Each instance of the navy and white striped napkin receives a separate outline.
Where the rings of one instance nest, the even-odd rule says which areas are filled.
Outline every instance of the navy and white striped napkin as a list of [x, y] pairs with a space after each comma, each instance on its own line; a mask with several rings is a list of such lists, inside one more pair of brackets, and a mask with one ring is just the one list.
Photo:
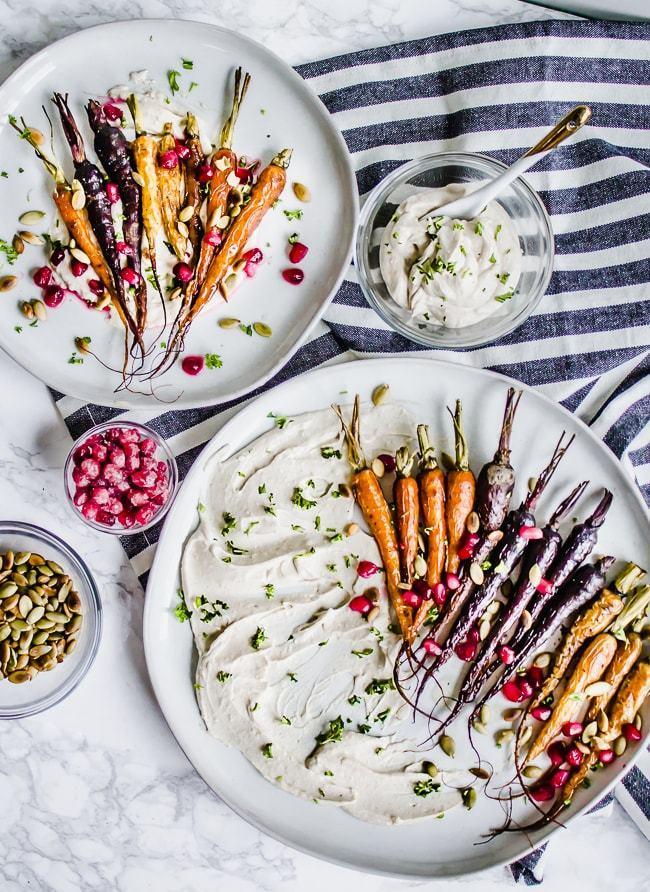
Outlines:
[[[534, 315], [513, 333], [487, 346], [461, 351], [435, 351], [436, 356], [496, 370], [542, 390], [585, 420], [623, 461], [650, 503], [650, 25], [566, 20], [507, 25], [443, 35], [344, 55], [300, 66], [297, 70], [320, 96], [341, 129], [351, 153], [361, 196], [402, 162], [436, 151], [465, 150], [484, 153], [509, 164], [573, 106], [586, 102], [593, 108], [592, 122], [569, 144], [548, 157], [525, 177], [540, 194], [550, 214], [556, 239], [556, 263], [549, 289]], [[323, 320], [284, 369], [261, 390], [331, 360], [390, 354], [427, 353], [387, 328], [365, 302], [352, 266]], [[137, 416], [170, 440], [183, 476], [202, 447], [242, 400], [212, 407]], [[650, 839], [650, 764], [632, 770], [615, 794]], [[53, 394], [72, 436], [77, 437], [92, 425], [124, 413]], [[139, 578], [145, 583], [158, 535], [158, 528], [122, 540]], [[512, 866], [514, 877], [530, 884], [540, 881], [540, 850]]]

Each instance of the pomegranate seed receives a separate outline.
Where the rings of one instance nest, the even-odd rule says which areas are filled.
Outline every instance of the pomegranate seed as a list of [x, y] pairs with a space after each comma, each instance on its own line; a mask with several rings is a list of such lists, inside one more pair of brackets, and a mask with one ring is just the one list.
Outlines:
[[175, 138], [175, 150], [177, 155], [179, 159], [184, 160], [188, 158], [190, 154], [190, 149], [181, 139]]
[[460, 587], [461, 583], [460, 578], [454, 573], [446, 573], [445, 581], [447, 589], [454, 591]]
[[519, 687], [516, 681], [510, 680], [504, 684], [502, 692], [508, 701], [517, 703], [523, 701], [523, 696]]
[[466, 532], [463, 536], [458, 551], [458, 555], [461, 560], [469, 559], [474, 553], [476, 546], [480, 540], [479, 534]]
[[103, 443], [96, 443], [98, 444], [93, 444], [91, 449], [92, 455], [97, 461], [101, 462], [105, 461], [108, 455], [108, 447]]
[[135, 512], [125, 510], [117, 516], [117, 521], [125, 528], [130, 528], [134, 526], [136, 521]]
[[570, 770], [559, 768], [552, 772], [549, 778], [549, 782], [553, 788], [558, 789], [562, 788], [566, 783], [570, 776]]
[[549, 784], [542, 784], [534, 788], [529, 788], [528, 792], [533, 800], [537, 802], [545, 802], [554, 799], [555, 795], [555, 789]]
[[455, 648], [456, 655], [463, 661], [471, 661], [474, 657], [476, 653], [476, 643], [469, 641], [459, 643]]
[[74, 464], [78, 466], [83, 459], [91, 455], [91, 450], [89, 444], [83, 444], [74, 451], [73, 456], [73, 460]]
[[106, 487], [95, 486], [92, 491], [91, 498], [99, 505], [104, 505], [108, 503], [110, 495]]
[[439, 582], [432, 587], [431, 591], [434, 602], [438, 607], [444, 606], [446, 600], [447, 594], [446, 588], [443, 583]]
[[135, 428], [117, 428], [117, 439], [123, 444], [137, 444], [140, 440], [140, 434]]
[[609, 764], [615, 760], [615, 754], [613, 750], [609, 749], [600, 750], [598, 754], [599, 761], [604, 765]]
[[360, 595], [351, 599], [349, 603], [349, 608], [355, 612], [358, 612], [364, 615], [368, 613], [373, 608], [373, 603], [364, 595]]
[[427, 583], [425, 579], [415, 579], [412, 585], [412, 590], [423, 600], [429, 600], [431, 597], [431, 590]]
[[170, 149], [158, 155], [158, 165], [165, 169], [173, 169], [177, 167], [179, 160], [178, 155], [175, 149]]
[[547, 754], [554, 768], [560, 767], [566, 760], [566, 755], [567, 749], [564, 743], [560, 741], [552, 742], [547, 749]]
[[215, 175], [215, 170], [209, 163], [205, 162], [198, 166], [197, 173], [197, 178], [201, 184], [205, 184], [209, 182]]
[[282, 270], [282, 277], [289, 283], [294, 285], [298, 285], [302, 282], [304, 278], [304, 274], [302, 270], [298, 268], [293, 268], [289, 269]]
[[395, 457], [391, 454], [383, 453], [377, 456], [383, 464], [387, 472], [394, 472], [396, 465]]
[[528, 681], [533, 687], [536, 690], [540, 688], [544, 681], [545, 676], [542, 667], [532, 666], [527, 670], [526, 677]]
[[70, 265], [71, 272], [74, 277], [80, 277], [86, 272], [88, 268], [88, 264], [82, 262], [75, 258], [71, 258]]
[[543, 537], [543, 530], [540, 528], [534, 526], [522, 525], [518, 532], [518, 536], [524, 539], [529, 540], [534, 540], [539, 539]]
[[119, 467], [111, 463], [107, 463], [104, 465], [103, 472], [104, 478], [107, 483], [114, 486], [122, 483], [125, 479], [124, 471]]
[[442, 653], [442, 649], [433, 637], [426, 637], [422, 642], [422, 646], [426, 653], [430, 655], [439, 655]]
[[157, 479], [155, 471], [151, 471], [147, 472], [143, 471], [136, 471], [131, 476], [132, 483], [141, 488], [148, 488], [154, 486]]
[[510, 665], [514, 661], [515, 657], [515, 653], [513, 649], [507, 645], [503, 645], [497, 649], [497, 653], [498, 657], [502, 663], [506, 665]]
[[554, 584], [550, 581], [546, 579], [542, 578], [536, 588], [539, 593], [545, 596], [553, 593], [554, 589]]
[[80, 467], [75, 467], [72, 472], [72, 478], [75, 483], [81, 488], [86, 487], [90, 484], [91, 480], [83, 471]]
[[123, 468], [125, 464], [125, 458], [126, 458], [124, 450], [119, 447], [113, 447], [110, 452], [110, 460], [113, 465], [119, 469]]
[[97, 511], [96, 520], [100, 524], [107, 526], [113, 526], [116, 521], [116, 516], [105, 509], [101, 508]]
[[143, 438], [139, 445], [141, 453], [146, 456], [153, 456], [155, 453], [157, 448], [156, 444], [154, 440], [146, 437], [147, 438]]
[[373, 562], [365, 560], [360, 560], [357, 566], [357, 573], [360, 577], [365, 578], [371, 577], [377, 573], [379, 569]]
[[467, 636], [467, 640], [471, 642], [476, 644], [479, 642], [480, 638], [479, 632], [477, 627], [473, 626], [469, 631]]
[[208, 230], [204, 236], [203, 241], [207, 244], [211, 246], [216, 247], [221, 244], [222, 238], [223, 238], [221, 232], [216, 228], [212, 228]]
[[109, 498], [109, 499], [106, 505], [106, 510], [112, 514], [117, 515], [123, 510], [123, 506], [121, 501], [117, 498]]
[[46, 305], [51, 308], [56, 308], [61, 304], [64, 298], [65, 294], [64, 290], [59, 285], [49, 285], [44, 291], [43, 300]]
[[642, 736], [640, 729], [636, 728], [636, 726], [631, 723], [624, 723], [620, 731], [627, 741], [639, 741]]
[[183, 371], [189, 375], [194, 376], [200, 373], [204, 366], [204, 356], [187, 356], [183, 358], [181, 365]]
[[89, 497], [86, 488], [78, 488], [73, 497], [73, 502], [76, 507], [80, 507], [87, 502]]
[[167, 463], [161, 460], [157, 464], [157, 473], [160, 478], [166, 480], [168, 475], [168, 468]]
[[132, 267], [126, 266], [121, 271], [121, 278], [128, 284], [134, 286], [138, 283], [139, 277], [136, 271]]
[[62, 247], [58, 246], [54, 248], [50, 256], [50, 263], [55, 267], [59, 265], [64, 260], [65, 256], [65, 251]]
[[93, 458], [86, 458], [80, 463], [80, 468], [89, 478], [94, 479], [99, 477], [100, 473], [100, 465], [98, 461]]
[[407, 606], [416, 609], [419, 607], [422, 602], [422, 598], [413, 591], [409, 590], [405, 591], [402, 591], [401, 595], [403, 603]]
[[82, 504], [81, 511], [84, 517], [89, 520], [94, 520], [96, 519], [99, 508], [97, 504], [90, 500]]
[[136, 490], [131, 490], [128, 494], [128, 499], [133, 507], [140, 507], [149, 503], [149, 498], [148, 494], [142, 491]]
[[122, 241], [116, 241], [116, 248], [119, 254], [127, 255], [131, 255], [133, 253], [131, 248], [126, 242]]
[[104, 112], [108, 120], [112, 122], [121, 121], [122, 119], [122, 111], [115, 105], [111, 103], [105, 103], [103, 107]]
[[259, 264], [263, 259], [263, 253], [259, 248], [255, 247], [245, 252], [241, 255], [241, 259], [253, 264]]
[[114, 183], [110, 182], [106, 184], [106, 191], [108, 199], [111, 204], [117, 204], [120, 200], [120, 195], [118, 186]]
[[289, 259], [292, 264], [298, 264], [304, 259], [308, 252], [308, 247], [302, 243], [296, 241], [291, 247], [289, 254]]
[[135, 515], [135, 520], [138, 525], [144, 525], [148, 523], [156, 513], [156, 509], [155, 506], [149, 505], [144, 505], [138, 509]]
[[46, 266], [42, 266], [35, 271], [33, 275], [33, 280], [36, 285], [41, 288], [46, 287], [50, 283], [52, 276], [52, 272], [50, 268]]
[[550, 716], [552, 712], [551, 708], [547, 706], [540, 705], [535, 707], [531, 710], [531, 715], [536, 719], [540, 721], [547, 721]]
[[99, 297], [103, 295], [104, 291], [104, 285], [100, 280], [96, 279], [90, 279], [87, 284], [92, 293]]
[[534, 691], [533, 687], [530, 683], [526, 678], [520, 678], [518, 683], [521, 694], [523, 699], [527, 699], [531, 697]]
[[580, 736], [583, 732], [583, 724], [579, 722], [565, 722], [562, 726], [562, 734], [567, 737], [571, 738]]
[[574, 746], [569, 747], [566, 753], [566, 760], [571, 767], [576, 767], [580, 766], [584, 758], [584, 754], [579, 750], [577, 746], [573, 745]]
[[183, 262], [178, 262], [173, 268], [173, 274], [180, 282], [185, 283], [189, 282], [192, 278], [194, 274], [192, 267]]

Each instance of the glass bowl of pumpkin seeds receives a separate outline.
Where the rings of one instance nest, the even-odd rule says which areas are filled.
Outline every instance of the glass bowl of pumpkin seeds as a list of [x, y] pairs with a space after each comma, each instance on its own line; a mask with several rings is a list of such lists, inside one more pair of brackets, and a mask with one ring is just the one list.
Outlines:
[[89, 569], [77, 553], [56, 535], [32, 524], [0, 520], [0, 719], [23, 718], [43, 711], [60, 702], [74, 690], [86, 674], [96, 655], [101, 634], [102, 610], [98, 590]]

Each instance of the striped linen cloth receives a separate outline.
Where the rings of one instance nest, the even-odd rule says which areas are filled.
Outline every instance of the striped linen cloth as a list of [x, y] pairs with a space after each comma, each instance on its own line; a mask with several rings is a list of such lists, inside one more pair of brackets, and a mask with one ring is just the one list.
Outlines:
[[[650, 173], [650, 25], [565, 20], [506, 25], [432, 37], [340, 56], [299, 66], [297, 70], [318, 93], [343, 133], [353, 159], [362, 198], [382, 178], [406, 160], [436, 151], [461, 150], [485, 153], [509, 165], [575, 104], [588, 103], [593, 109], [592, 122], [572, 142], [543, 160], [526, 178], [540, 194], [550, 214], [556, 239], [555, 267], [548, 292], [533, 315], [515, 332], [487, 346], [459, 351], [432, 351], [430, 355], [499, 371], [542, 390], [587, 422], [634, 475], [646, 499], [650, 503]], [[352, 266], [322, 321], [282, 371], [261, 390], [327, 362], [368, 356], [428, 353], [387, 328], [365, 301]], [[171, 440], [182, 478], [206, 442], [244, 400], [199, 409], [134, 415]], [[650, 838], [650, 767], [633, 769], [616, 793], [619, 800]], [[53, 394], [73, 438], [122, 412]], [[160, 530], [123, 538], [124, 547], [144, 585]], [[515, 877], [532, 885], [541, 878], [540, 849], [512, 867]]]

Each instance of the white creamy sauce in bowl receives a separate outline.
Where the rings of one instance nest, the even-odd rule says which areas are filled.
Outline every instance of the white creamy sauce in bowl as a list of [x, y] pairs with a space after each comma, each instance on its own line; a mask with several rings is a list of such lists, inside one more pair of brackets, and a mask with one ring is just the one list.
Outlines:
[[[198, 528], [189, 540], [182, 558], [182, 583], [199, 657], [196, 676], [198, 702], [209, 733], [222, 742], [238, 749], [266, 778], [299, 797], [337, 806], [370, 823], [393, 824], [438, 815], [462, 803], [461, 789], [476, 780], [465, 770], [440, 771], [435, 780], [423, 771], [423, 761], [430, 757], [412, 728], [410, 711], [392, 684], [392, 664], [401, 640], [393, 631], [382, 573], [364, 580], [355, 573], [359, 559], [381, 563], [375, 541], [362, 529], [346, 535], [346, 526], [356, 517], [355, 501], [344, 483], [351, 477], [337, 417], [330, 409], [276, 422], [280, 425], [231, 458], [208, 466]], [[393, 451], [409, 440], [414, 425], [403, 407], [386, 405], [364, 411], [363, 440], [369, 455]], [[348, 607], [350, 597], [376, 587], [379, 614], [370, 622]]]
[[393, 301], [418, 319], [448, 328], [461, 328], [475, 324], [497, 312], [502, 304], [513, 297], [521, 274], [522, 256], [518, 234], [508, 214], [497, 202], [490, 202], [473, 220], [460, 220], [436, 215], [435, 208], [461, 197], [466, 191], [464, 184], [451, 184], [445, 188], [423, 189], [400, 203], [382, 235], [379, 256], [381, 274]]

